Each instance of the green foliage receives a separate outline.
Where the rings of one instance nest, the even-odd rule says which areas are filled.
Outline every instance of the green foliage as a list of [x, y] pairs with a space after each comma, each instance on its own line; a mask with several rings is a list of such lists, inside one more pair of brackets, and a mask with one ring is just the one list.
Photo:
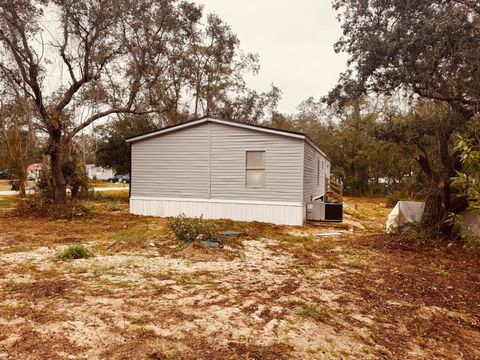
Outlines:
[[81, 245], [74, 244], [69, 246], [61, 252], [60, 252], [56, 254], [56, 258], [60, 260], [64, 260], [85, 259], [90, 258], [94, 256], [94, 254], [89, 250], [83, 246]]
[[[79, 151], [73, 146], [69, 146], [67, 150], [69, 151], [68, 159], [63, 162], [62, 171], [67, 182], [67, 187], [69, 187], [71, 191], [71, 197], [76, 199], [81, 198], [85, 199], [88, 195], [88, 184], [89, 180], [86, 173], [85, 163], [83, 161], [83, 157]], [[34, 191], [45, 200], [52, 200], [54, 196], [54, 189], [52, 181], [51, 162], [49, 157], [44, 157], [42, 164], [42, 170]]]
[[[452, 228], [454, 232], [459, 238], [463, 240], [464, 244], [469, 247], [476, 247], [480, 246], [480, 238], [479, 234], [475, 233], [474, 229], [473, 229], [465, 223], [464, 215], [460, 214], [456, 214], [450, 213], [446, 221]], [[480, 213], [477, 215], [480, 216]]]
[[[404, 117], [405, 109], [396, 114], [384, 113], [383, 118], [387, 124], [384, 129], [390, 139], [398, 144], [411, 144], [416, 146], [416, 159], [425, 177], [424, 188], [429, 192], [424, 213], [434, 223], [443, 223], [448, 212], [459, 212], [465, 207], [464, 198], [456, 198], [450, 190], [449, 180], [457, 169], [457, 159], [451, 152], [453, 133], [464, 133], [478, 113], [478, 79], [480, 75], [480, 68], [476, 62], [480, 48], [480, 42], [476, 41], [480, 24], [480, 10], [476, 1], [438, 1], [434, 0], [416, 1], [395, 0], [383, 1], [334, 0], [333, 5], [338, 12], [342, 23], [343, 35], [335, 45], [337, 52], [345, 52], [349, 57], [347, 70], [341, 74], [338, 85], [328, 95], [328, 104], [342, 108], [360, 97], [374, 93], [379, 94], [379, 100], [395, 97], [411, 101], [402, 103], [403, 109], [407, 108], [407, 121], [388, 121]], [[419, 102], [422, 108], [416, 108]]]
[[342, 109], [327, 108], [325, 104], [318, 102], [311, 98], [301, 103], [298, 113], [291, 116], [276, 113], [269, 125], [283, 129], [304, 132], [327, 154], [331, 161], [331, 171], [334, 176], [343, 182], [345, 193], [349, 195], [383, 195], [401, 189], [406, 189], [411, 185], [409, 181], [415, 168], [414, 152], [412, 147], [404, 144], [399, 144], [376, 136], [376, 130], [382, 122], [380, 114], [390, 109], [378, 109], [378, 106], [365, 99], [358, 99]]
[[480, 209], [480, 146], [473, 144], [475, 143], [471, 140], [460, 138], [457, 142], [454, 150], [460, 153], [460, 160], [462, 164], [462, 170], [457, 172], [452, 182], [452, 186], [460, 190], [463, 194], [467, 196], [469, 200], [469, 207], [472, 209]]
[[326, 308], [319, 308], [315, 306], [310, 304], [302, 303], [297, 313], [300, 316], [305, 319], [309, 319], [314, 321], [317, 322], [324, 321], [329, 318], [331, 317], [331, 315]]
[[99, 165], [113, 168], [117, 173], [126, 174], [130, 173], [130, 147], [125, 141], [126, 138], [136, 135], [154, 130], [159, 127], [151, 118], [144, 116], [132, 116], [130, 117], [125, 117], [119, 120], [109, 122], [97, 128], [98, 139], [97, 144], [96, 158]]
[[199, 240], [203, 240], [212, 239], [216, 237], [218, 233], [218, 227], [216, 223], [211, 220], [203, 219], [203, 217], [188, 218], [183, 214], [182, 214], [171, 219], [169, 223], [169, 227], [174, 231], [178, 239], [182, 241], [190, 243]]
[[[480, 212], [480, 146], [472, 140], [459, 138], [456, 143], [454, 150], [460, 154], [460, 160], [462, 164], [462, 170], [456, 172], [456, 176], [452, 178], [452, 186], [458, 190], [468, 198], [469, 209], [475, 212]], [[474, 246], [480, 245], [480, 235], [464, 223], [464, 217], [460, 214], [449, 214], [448, 221], [467, 245]]]
[[403, 200], [405, 199], [403, 194], [400, 192], [393, 192], [395, 193], [388, 194], [386, 198], [387, 202], [386, 201], [386, 206], [389, 208], [394, 207], [398, 202]]
[[401, 236], [407, 238], [407, 239], [416, 243], [423, 244], [432, 243], [440, 241], [446, 240], [444, 233], [441, 230], [440, 224], [433, 224], [429, 222], [421, 221], [419, 222], [409, 223], [399, 227], [398, 231]]
[[90, 200], [100, 201], [105, 200], [105, 196], [103, 192], [99, 191], [96, 191], [92, 188], [90, 188], [87, 193], [87, 199]]
[[46, 201], [53, 199], [53, 194], [54, 192], [51, 177], [50, 169], [48, 161], [45, 158], [42, 164], [42, 170], [39, 178], [36, 185], [35, 190], [36, 194]]
[[333, 6], [341, 16], [343, 35], [335, 45], [337, 52], [344, 52], [349, 55], [348, 68], [340, 77], [339, 85], [331, 92], [329, 99], [332, 103], [347, 101], [353, 97], [372, 92], [389, 95], [401, 89], [427, 99], [440, 99], [464, 110], [465, 115], [471, 117], [477, 112], [478, 86], [476, 79], [480, 78], [480, 69], [475, 60], [480, 50], [480, 44], [477, 40], [480, 21], [480, 11], [477, 1], [441, 1], [431, 0], [415, 1], [395, 0], [383, 1], [333, 0]]
[[74, 146], [70, 146], [68, 150], [69, 154], [68, 158], [64, 162], [62, 166], [62, 171], [67, 183], [71, 190], [72, 198], [77, 198], [80, 196], [84, 198], [87, 196], [88, 190], [88, 186], [89, 180], [86, 173], [86, 166], [83, 160], [83, 157], [78, 149]]
[[388, 208], [393, 207], [400, 201], [415, 201], [419, 196], [422, 190], [416, 190], [410, 187], [409, 186], [406, 181], [405, 181], [400, 188], [401, 189], [388, 194], [386, 197], [387, 202], [386, 205]]

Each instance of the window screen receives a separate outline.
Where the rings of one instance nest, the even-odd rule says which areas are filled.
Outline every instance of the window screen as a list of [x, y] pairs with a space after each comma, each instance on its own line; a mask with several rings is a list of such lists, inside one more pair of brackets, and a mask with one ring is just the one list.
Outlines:
[[246, 151], [246, 187], [261, 187], [265, 186], [266, 179], [265, 172], [265, 151]]

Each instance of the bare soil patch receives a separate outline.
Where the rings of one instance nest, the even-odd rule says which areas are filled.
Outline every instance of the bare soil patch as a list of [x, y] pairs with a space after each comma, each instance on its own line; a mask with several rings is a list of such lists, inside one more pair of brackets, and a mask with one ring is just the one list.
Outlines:
[[[220, 222], [221, 228], [241, 231], [243, 235], [233, 240], [220, 249], [207, 249], [200, 245], [186, 246], [178, 242], [168, 228], [166, 219], [130, 216], [125, 202], [119, 211], [109, 212], [100, 200], [93, 204], [97, 212], [93, 218], [71, 221], [56, 221], [10, 217], [6, 211], [0, 215], [0, 359], [349, 359], [479, 359], [480, 353], [480, 253], [476, 250], [440, 245], [419, 245], [394, 236], [381, 235], [386, 208], [381, 207], [381, 200], [349, 199], [351, 208], [346, 224], [329, 227], [322, 226], [286, 227], [255, 223]], [[96, 253], [93, 258], [60, 262], [54, 255], [73, 243], [83, 245]], [[341, 235], [316, 236], [333, 231]]]

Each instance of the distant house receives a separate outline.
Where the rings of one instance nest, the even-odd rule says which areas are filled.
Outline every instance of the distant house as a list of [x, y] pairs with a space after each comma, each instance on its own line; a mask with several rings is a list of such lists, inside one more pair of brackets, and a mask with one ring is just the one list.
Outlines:
[[326, 179], [330, 177], [330, 162], [324, 153], [305, 134], [211, 118], [203, 118], [126, 139], [131, 145], [131, 158], [130, 211], [134, 214], [160, 216], [173, 216], [183, 213], [189, 216], [203, 216], [207, 218], [227, 218], [243, 221], [259, 221], [280, 224], [301, 225], [306, 219], [306, 205], [326, 194]]
[[88, 178], [91, 179], [105, 180], [105, 181], [114, 176], [114, 170], [110, 168], [106, 168], [92, 164], [87, 164], [86, 166], [86, 170]]
[[34, 163], [27, 166], [27, 179], [31, 180], [35, 180], [39, 179], [42, 169], [42, 164], [40, 163]]

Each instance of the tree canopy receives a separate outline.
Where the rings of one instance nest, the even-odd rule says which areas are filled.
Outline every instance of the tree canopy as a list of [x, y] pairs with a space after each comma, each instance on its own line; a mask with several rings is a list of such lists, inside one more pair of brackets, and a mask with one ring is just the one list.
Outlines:
[[113, 168], [118, 174], [126, 174], [130, 173], [130, 148], [125, 139], [129, 137], [157, 129], [158, 125], [154, 120], [146, 116], [133, 116], [129, 117], [125, 117], [119, 120], [109, 122], [98, 127], [96, 133], [97, 137], [96, 162], [99, 165]]
[[[452, 147], [454, 135], [465, 134], [479, 113], [480, 95], [480, 69], [478, 60], [480, 55], [480, 8], [477, 1], [469, 0], [421, 0], [415, 1], [393, 0], [334, 0], [334, 6], [342, 23], [343, 35], [334, 48], [339, 52], [345, 52], [349, 55], [348, 68], [341, 76], [338, 84], [329, 94], [327, 103], [342, 106], [353, 99], [374, 93], [382, 97], [400, 94], [409, 98], [411, 107], [407, 116], [385, 116], [383, 130], [379, 132], [381, 138], [398, 143], [415, 145], [417, 152], [416, 160], [430, 184], [431, 193], [428, 198], [425, 217], [437, 224], [443, 223], [449, 213], [463, 210], [468, 205], [465, 196], [456, 196], [451, 186], [451, 178], [461, 167], [458, 154]], [[427, 151], [427, 142], [434, 151]], [[436, 158], [439, 168], [433, 169]]]
[[338, 85], [330, 94], [330, 102], [372, 92], [390, 94], [400, 90], [428, 99], [444, 101], [457, 108], [468, 118], [477, 113], [480, 99], [480, 68], [478, 64], [480, 53], [480, 8], [476, 0], [416, 0], [412, 1], [398, 0], [334, 0], [334, 8], [340, 13], [339, 17], [342, 23], [343, 36], [335, 45], [336, 52], [345, 52], [350, 55], [348, 63], [349, 69], [342, 74]]
[[[243, 53], [239, 46], [239, 39], [217, 15], [204, 16], [202, 7], [191, 2], [175, 0], [141, 0], [133, 2], [122, 0], [20, 0], [0, 2], [0, 86], [5, 99], [11, 101], [21, 95], [34, 104], [37, 129], [47, 135], [48, 141], [45, 152], [50, 155], [54, 201], [60, 203], [65, 203], [68, 182], [62, 169], [65, 164], [69, 146], [75, 136], [99, 119], [136, 115], [156, 114], [160, 125], [175, 123], [191, 117], [206, 115], [219, 115], [254, 122], [276, 106], [280, 92], [275, 88], [262, 94], [246, 88], [244, 74], [258, 71], [258, 60], [255, 55]], [[62, 81], [52, 81], [52, 75], [60, 69], [68, 75]]]

